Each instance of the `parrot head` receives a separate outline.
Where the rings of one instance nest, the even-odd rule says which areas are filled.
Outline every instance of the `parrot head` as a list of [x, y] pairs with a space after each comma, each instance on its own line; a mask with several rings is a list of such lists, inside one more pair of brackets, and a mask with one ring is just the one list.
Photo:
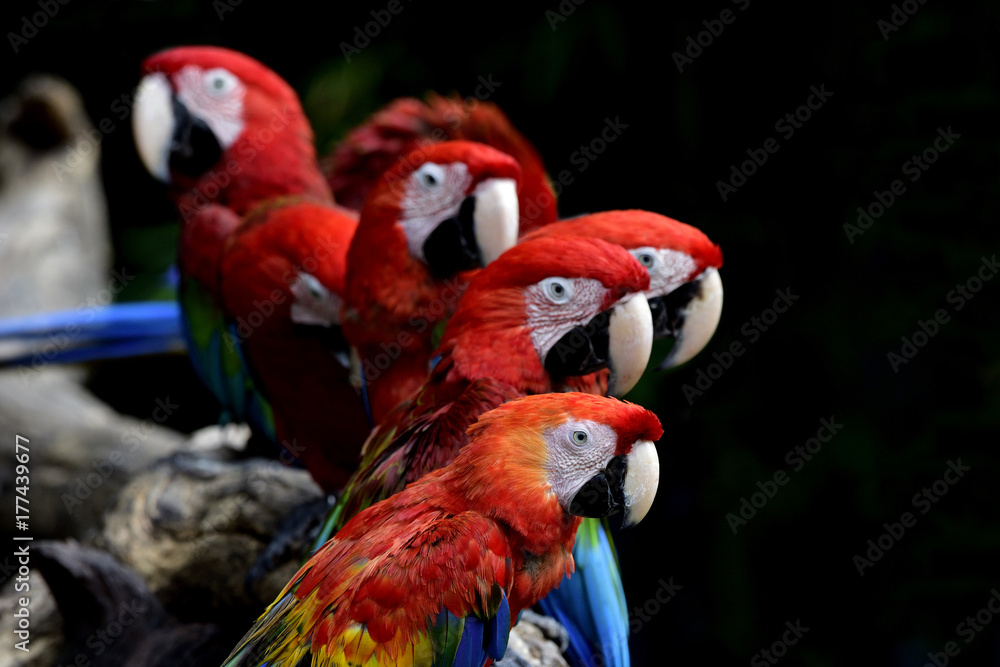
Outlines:
[[621, 210], [586, 215], [558, 222], [542, 228], [527, 237], [570, 235], [590, 236], [620, 245], [628, 250], [649, 272], [650, 286], [646, 294], [653, 317], [655, 338], [674, 337], [675, 345], [659, 368], [669, 368], [685, 363], [701, 351], [712, 337], [721, 317], [723, 290], [718, 270], [722, 265], [722, 251], [702, 232], [694, 227], [659, 214], [638, 210]]
[[659, 465], [654, 442], [662, 436], [662, 427], [656, 415], [638, 405], [590, 394], [569, 392], [532, 395], [510, 401], [482, 415], [469, 429], [470, 443], [455, 462], [460, 468], [463, 458], [484, 455], [497, 459], [496, 463], [480, 467], [506, 487], [505, 494], [512, 498], [530, 497], [530, 488], [538, 488], [540, 477], [544, 477], [543, 487], [547, 487], [546, 504], [556, 503], [567, 514], [582, 517], [604, 517], [624, 512], [623, 525], [635, 525], [648, 513], [658, 485]]
[[517, 241], [518, 215], [517, 194], [521, 176], [520, 168], [512, 157], [486, 145], [465, 141], [447, 141], [428, 145], [410, 152], [385, 173], [366, 198], [348, 260], [348, 294], [362, 308], [368, 303], [395, 304], [415, 292], [430, 300], [436, 298], [442, 282], [462, 272], [487, 265]]
[[643, 292], [649, 288], [649, 275], [645, 268], [622, 247], [591, 237], [553, 236], [530, 239], [513, 247], [473, 277], [445, 329], [440, 348], [450, 354], [456, 372], [468, 378], [493, 377], [526, 391], [537, 393], [553, 390], [563, 378], [581, 376], [605, 369], [610, 370], [608, 393], [620, 396], [632, 388], [645, 369], [651, 350], [653, 330], [650, 310]]
[[[295, 91], [282, 78], [261, 63], [241, 53], [219, 47], [193, 46], [173, 48], [150, 56], [142, 64], [142, 78], [137, 88], [132, 117], [132, 128], [138, 154], [147, 170], [157, 179], [184, 190], [198, 188], [203, 198], [233, 204], [224, 194], [230, 185], [275, 190], [281, 185], [290, 192], [327, 192], [317, 167], [312, 132]], [[211, 185], [205, 180], [211, 172]]]
[[456, 99], [430, 95], [427, 104], [445, 119], [450, 120], [452, 138], [481, 142], [492, 146], [515, 158], [522, 170], [522, 186], [519, 192], [520, 217], [519, 230], [521, 234], [553, 222], [557, 219], [556, 197], [552, 183], [547, 174], [542, 160], [537, 150], [521, 132], [517, 130], [504, 113], [496, 104], [489, 102], [460, 102]]

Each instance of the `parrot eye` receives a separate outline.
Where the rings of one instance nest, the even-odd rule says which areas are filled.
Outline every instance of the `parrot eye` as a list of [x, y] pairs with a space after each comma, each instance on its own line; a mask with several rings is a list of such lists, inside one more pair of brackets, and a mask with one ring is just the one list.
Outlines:
[[589, 439], [589, 436], [587, 432], [582, 430], [574, 430], [571, 436], [572, 441], [575, 445], [580, 446], [586, 445]]
[[440, 165], [433, 163], [426, 163], [419, 168], [415, 173], [418, 182], [427, 190], [432, 190], [436, 188], [444, 182], [444, 170]]
[[557, 304], [563, 304], [568, 302], [572, 295], [572, 291], [570, 283], [564, 279], [560, 278], [550, 278], [543, 281], [543, 285], [544, 291], [549, 300]]
[[649, 248], [642, 248], [631, 251], [632, 253], [639, 263], [648, 270], [652, 269], [655, 265], [657, 261], [657, 257], [654, 251]]
[[204, 73], [204, 84], [208, 93], [214, 96], [223, 96], [229, 93], [237, 87], [238, 81], [236, 77], [227, 70], [220, 68], [215, 68]]

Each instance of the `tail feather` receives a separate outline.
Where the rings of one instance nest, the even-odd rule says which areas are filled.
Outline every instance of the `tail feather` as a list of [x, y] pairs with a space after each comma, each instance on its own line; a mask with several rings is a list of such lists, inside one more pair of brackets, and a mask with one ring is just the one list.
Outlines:
[[578, 531], [573, 552], [576, 565], [574, 575], [566, 578], [539, 603], [544, 613], [557, 619], [568, 630], [570, 643], [567, 650], [572, 666], [589, 667], [600, 665], [627, 667], [630, 663], [628, 644], [629, 620], [616, 555], [611, 540], [607, 523], [597, 519], [584, 519]]
[[31, 363], [40, 359], [47, 363], [75, 363], [105, 359], [183, 351], [185, 346], [181, 330], [181, 319], [178, 305], [173, 302], [138, 302], [37, 314], [0, 321], [0, 366], [10, 366]]

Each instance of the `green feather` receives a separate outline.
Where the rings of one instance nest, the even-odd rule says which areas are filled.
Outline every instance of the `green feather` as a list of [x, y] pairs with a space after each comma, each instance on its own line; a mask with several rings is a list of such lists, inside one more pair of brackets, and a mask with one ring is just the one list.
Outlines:
[[461, 640], [465, 622], [465, 618], [459, 618], [451, 614], [446, 608], [442, 608], [434, 624], [428, 626], [428, 634], [432, 642], [434, 657], [433, 667], [450, 667], [454, 664], [457, 651]]

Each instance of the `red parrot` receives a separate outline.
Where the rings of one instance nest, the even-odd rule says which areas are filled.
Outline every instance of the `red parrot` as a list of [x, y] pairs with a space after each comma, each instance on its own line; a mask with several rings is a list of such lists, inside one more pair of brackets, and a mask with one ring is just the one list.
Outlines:
[[486, 265], [517, 241], [517, 189], [521, 171], [513, 158], [483, 144], [454, 141], [427, 145], [404, 156], [370, 191], [348, 254], [342, 327], [345, 338], [356, 351], [358, 380], [365, 386], [374, 423], [378, 423], [389, 411], [412, 394], [425, 380], [440, 327], [453, 311], [467, 281], [462, 273]]
[[653, 316], [655, 338], [673, 337], [676, 342], [660, 369], [682, 365], [701, 351], [711, 338], [721, 317], [723, 290], [718, 271], [723, 261], [721, 250], [705, 234], [695, 227], [656, 213], [638, 210], [620, 210], [591, 214], [554, 223], [523, 237], [527, 239], [543, 236], [570, 235], [590, 236], [621, 245], [632, 253], [650, 273], [650, 287], [646, 294]]
[[223, 312], [220, 277], [223, 247], [244, 216], [255, 206], [279, 196], [309, 196], [332, 204], [332, 198], [317, 165], [312, 132], [295, 92], [282, 78], [259, 62], [243, 54], [218, 47], [198, 46], [168, 49], [145, 60], [131, 120], [138, 154], [151, 174], [166, 184], [183, 221], [178, 253], [181, 274], [180, 293], [184, 331], [194, 368], [220, 401], [223, 408], [237, 418], [245, 418], [252, 386], [233, 347], [223, 343], [227, 325]]
[[639, 522], [650, 508], [659, 478], [658, 460], [653, 442], [662, 436], [661, 425], [653, 413], [633, 404], [581, 393], [534, 395], [511, 401], [484, 414], [468, 429], [468, 444], [449, 465], [427, 475], [394, 496], [361, 512], [301, 568], [227, 659], [224, 667], [312, 665], [316, 667], [393, 665], [398, 666], [480, 666], [503, 657], [511, 625], [522, 610], [532, 605], [575, 569], [571, 551], [581, 516], [605, 516], [624, 510], [626, 526]]
[[512, 156], [521, 167], [523, 178], [519, 193], [520, 229], [522, 234], [557, 220], [555, 193], [537, 150], [510, 122], [506, 116], [495, 104], [470, 98], [465, 101], [456, 96], [448, 98], [431, 93], [424, 102], [414, 98], [398, 98], [373, 114], [366, 122], [350, 132], [324, 162], [329, 184], [339, 203], [359, 210], [367, 194], [384, 172], [402, 156], [417, 148], [447, 140], [463, 140], [484, 143]]
[[[316, 161], [312, 132], [294, 90], [274, 72], [243, 54], [215, 47], [182, 47], [158, 53], [145, 61], [132, 121], [138, 152], [151, 173], [167, 183], [183, 220], [179, 251], [184, 328], [195, 367], [228, 411], [248, 420], [302, 461], [325, 490], [338, 488], [356, 465], [358, 452], [369, 430], [361, 399], [349, 384], [349, 356], [338, 327], [349, 244], [358, 223], [354, 214], [336, 206]], [[332, 431], [338, 432], [336, 448], [327, 446]]]

